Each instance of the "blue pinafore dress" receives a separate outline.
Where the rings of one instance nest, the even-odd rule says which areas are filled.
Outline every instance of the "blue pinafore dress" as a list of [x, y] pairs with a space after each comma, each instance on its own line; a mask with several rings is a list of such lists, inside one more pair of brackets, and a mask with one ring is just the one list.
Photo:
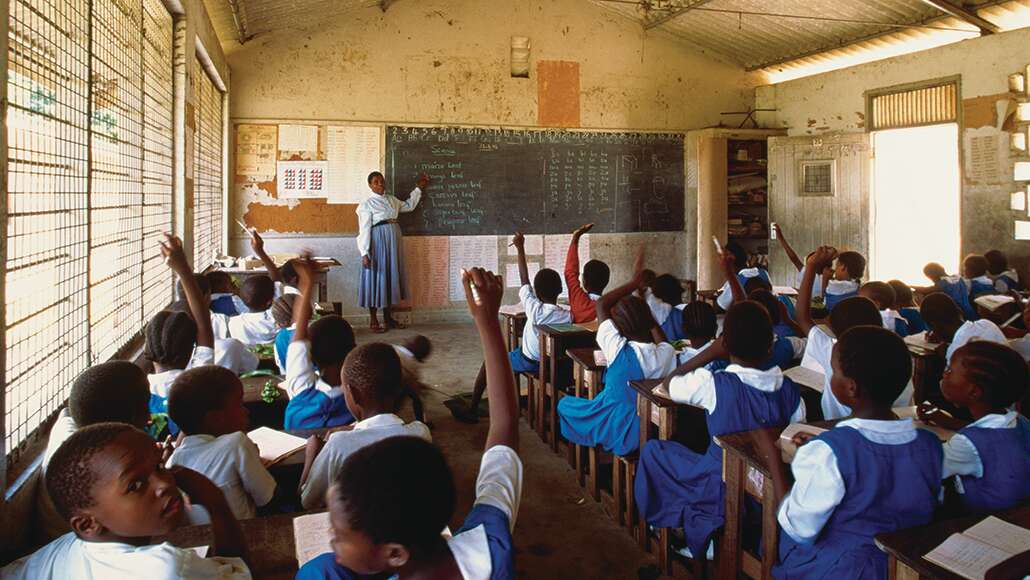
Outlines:
[[683, 311], [678, 308], [673, 307], [663, 323], [660, 326], [666, 337], [667, 341], [671, 342], [679, 340], [684, 340], [687, 338], [684, 333], [683, 316]]
[[[978, 478], [973, 476], [960, 476], [963, 490], [960, 501], [965, 509], [974, 513], [1007, 509], [1030, 497], [1030, 440], [1026, 430], [1018, 426], [1013, 428], [992, 428], [966, 427], [958, 432], [970, 440], [976, 449], [983, 466], [983, 476]], [[1028, 422], [1025, 418], [1020, 417], [1019, 421]]]
[[820, 578], [878, 580], [888, 578], [887, 555], [874, 545], [875, 534], [927, 524], [931, 521], [941, 486], [943, 449], [936, 435], [926, 430], [916, 429], [916, 439], [908, 443], [896, 445], [875, 443], [865, 438], [856, 428], [840, 427], [821, 434], [817, 439], [829, 445], [835, 455], [845, 488], [845, 495], [814, 542], [798, 543], [781, 530], [778, 563], [773, 569], [773, 577], [779, 579]]
[[[724, 523], [725, 489], [722, 479], [722, 449], [711, 441], [705, 454], [698, 454], [676, 441], [651, 440], [641, 449], [634, 486], [634, 493], [641, 515], [648, 523], [657, 527], [683, 527], [689, 550], [695, 555], [704, 554], [708, 537]], [[800, 394], [796, 384], [785, 377], [779, 391], [765, 392], [747, 385], [735, 373], [717, 372], [714, 376], [717, 401], [714, 412], [707, 414], [707, 425], [711, 437], [773, 426], [786, 426], [800, 403]]]
[[631, 345], [628, 341], [608, 367], [605, 376], [605, 387], [594, 399], [566, 396], [559, 401], [557, 408], [562, 436], [573, 444], [590, 447], [600, 445], [607, 451], [616, 455], [627, 455], [639, 448], [639, 422], [636, 409], [636, 393], [628, 382], [647, 378]]
[[952, 280], [945, 278], [938, 281], [936, 285], [938, 290], [951, 297], [961, 310], [968, 321], [974, 321], [979, 318], [974, 307], [973, 308], [969, 290], [962, 279]]
[[284, 429], [288, 430], [303, 429], [311, 429], [349, 425], [356, 420], [347, 406], [342, 390], [336, 389], [338, 396], [331, 396], [312, 386], [289, 400], [284, 415]]

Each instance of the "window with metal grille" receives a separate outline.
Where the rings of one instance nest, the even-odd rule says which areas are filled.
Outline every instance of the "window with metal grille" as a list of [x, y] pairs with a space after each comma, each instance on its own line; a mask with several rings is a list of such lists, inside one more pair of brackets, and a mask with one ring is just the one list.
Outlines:
[[4, 272], [6, 322], [4, 436], [5, 457], [10, 461], [32, 432], [65, 402], [74, 377], [92, 362], [106, 359], [132, 340], [153, 313], [171, 301], [171, 277], [159, 260], [155, 234], [171, 226], [172, 19], [160, 0], [10, 0], [8, 74], [8, 184], [7, 254]]
[[197, 72], [194, 88], [196, 124], [194, 139], [194, 267], [198, 272], [209, 266], [222, 251], [221, 246], [223, 224], [222, 149], [223, 126], [222, 103], [222, 94], [207, 72], [203, 63], [199, 60], [195, 63]]
[[867, 114], [870, 131], [940, 124], [958, 121], [958, 78], [948, 78], [882, 89], [866, 93], [867, 103]]

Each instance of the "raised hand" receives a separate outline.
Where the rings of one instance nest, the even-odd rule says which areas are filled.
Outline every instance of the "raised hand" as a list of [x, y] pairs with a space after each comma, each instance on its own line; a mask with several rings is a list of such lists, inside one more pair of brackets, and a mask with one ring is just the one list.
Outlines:
[[501, 277], [488, 270], [480, 268], [474, 268], [462, 271], [462, 282], [470, 312], [478, 324], [485, 321], [492, 320], [496, 322], [499, 308], [504, 292], [504, 286]]
[[252, 249], [256, 255], [261, 256], [264, 252], [264, 241], [255, 228], [248, 228], [247, 231], [251, 237], [250, 241]]
[[182, 242], [178, 237], [168, 233], [164, 233], [164, 240], [159, 241], [161, 254], [166, 264], [175, 272], [181, 276], [192, 274], [192, 270], [187, 260], [183, 249]]
[[808, 269], [817, 272], [821, 272], [832, 264], [838, 253], [836, 249], [830, 246], [820, 246], [812, 255], [808, 257], [806, 265]]
[[594, 227], [594, 223], [590, 223], [582, 226], [578, 228], [572, 233], [573, 241], [578, 241], [580, 237], [584, 234], [588, 232]]
[[420, 189], [423, 190], [428, 186], [430, 180], [427, 174], [421, 173], [415, 185]]
[[312, 259], [310, 253], [306, 252], [294, 260], [293, 264], [298, 276], [298, 283], [301, 288], [313, 286], [315, 279], [317, 266]]
[[521, 232], [516, 232], [512, 237], [512, 244], [518, 249], [524, 249], [525, 237]]

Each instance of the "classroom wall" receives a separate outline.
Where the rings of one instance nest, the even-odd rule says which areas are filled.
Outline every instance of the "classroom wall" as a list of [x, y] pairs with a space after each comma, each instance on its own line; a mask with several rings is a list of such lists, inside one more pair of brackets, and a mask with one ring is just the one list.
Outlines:
[[[721, 112], [747, 109], [759, 78], [661, 33], [645, 33], [638, 22], [622, 18], [584, 0], [428, 0], [393, 3], [385, 13], [372, 7], [321, 21], [310, 31], [286, 30], [258, 37], [243, 46], [226, 47], [233, 74], [231, 113], [234, 121], [287, 120], [390, 123], [468, 124], [534, 127], [543, 125], [590, 128], [681, 131], [718, 124]], [[693, 278], [695, 253], [687, 248], [693, 231], [682, 233], [596, 236], [592, 256], [611, 262], [615, 282], [629, 272], [633, 244], [644, 239], [655, 245], [654, 268]], [[331, 300], [343, 302], [345, 315], [358, 314], [353, 283], [358, 271], [358, 256], [352, 235], [311, 237], [295, 230], [267, 234], [269, 251], [289, 252], [309, 245], [321, 255], [336, 256], [346, 267], [333, 275], [340, 283], [330, 282]], [[538, 88], [539, 61], [568, 61], [578, 65], [576, 97], [556, 102]], [[531, 37], [530, 78], [510, 77], [509, 55], [511, 36]], [[236, 186], [231, 194], [233, 217], [244, 218], [251, 204], [285, 204], [257, 188]], [[236, 235], [229, 246], [236, 255], [247, 253], [246, 240]]]
[[[865, 91], [960, 74], [962, 105], [960, 116], [961, 130], [964, 140], [973, 135], [995, 134], [1008, 143], [1009, 133], [997, 130], [1003, 120], [999, 117], [997, 106], [1005, 107], [1009, 99], [1007, 79], [1009, 74], [1023, 71], [1030, 62], [1030, 29], [1022, 29], [969, 40], [935, 49], [778, 84], [759, 87], [756, 91], [756, 108], [776, 108], [776, 113], [761, 113], [760, 120], [767, 126], [787, 128], [790, 136], [814, 136], [865, 132]], [[996, 182], [983, 182], [972, 179], [966, 166], [963, 162], [962, 213], [962, 255], [997, 248], [1007, 252], [1011, 263], [1019, 267], [1023, 280], [1030, 280], [1030, 243], [1013, 240], [1013, 220], [1026, 219], [1026, 213], [1009, 210], [1010, 194], [1021, 189], [1012, 179], [1012, 156], [1001, 161], [1005, 178]], [[806, 232], [791, 233], [791, 240], [803, 238]], [[809, 251], [804, 247], [797, 247], [798, 252]]]

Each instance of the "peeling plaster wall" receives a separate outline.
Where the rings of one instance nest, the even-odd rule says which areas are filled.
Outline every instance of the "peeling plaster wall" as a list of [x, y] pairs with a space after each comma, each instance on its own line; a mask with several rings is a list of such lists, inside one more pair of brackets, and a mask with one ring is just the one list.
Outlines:
[[[974, 39], [926, 51], [778, 84], [759, 87], [756, 91], [756, 108], [776, 108], [777, 112], [760, 114], [760, 120], [768, 126], [787, 128], [790, 136], [818, 135], [833, 132], [865, 132], [865, 91], [960, 74], [962, 103], [961, 122], [963, 135], [982, 126], [999, 126], [993, 103], [1008, 100], [1007, 76], [1012, 73], [1023, 71], [1030, 62], [1030, 29], [1022, 29]], [[1026, 212], [1015, 212], [1009, 209], [1009, 194], [1021, 189], [1012, 179], [1012, 158], [1007, 163], [1007, 178], [1001, 183], [978, 183], [971, 180], [963, 167], [962, 206], [962, 254], [982, 253], [991, 248], [1001, 249], [1009, 255], [1010, 265], [1017, 265], [1025, 283], [1030, 280], [1030, 242], [1013, 240], [1013, 220], [1026, 218]], [[1008, 141], [1008, 133], [1002, 132], [1001, 137]]]
[[[371, 7], [328, 19], [308, 31], [290, 29], [256, 37], [244, 46], [226, 47], [233, 76], [232, 120], [288, 120], [538, 126], [538, 62], [542, 60], [578, 62], [580, 127], [591, 128], [683, 131], [718, 124], [721, 112], [747, 110], [760, 78], [659, 32], [645, 33], [638, 22], [625, 19], [583, 0], [404, 0], [393, 3], [386, 13]], [[290, 252], [307, 244], [321, 248], [320, 254], [336, 256], [349, 269], [359, 261], [352, 236], [305, 236], [294, 231], [266, 236], [270, 251]], [[655, 243], [664, 250], [658, 266], [684, 277], [694, 277], [693, 253], [688, 248], [689, 233], [655, 234]], [[511, 35], [531, 37], [531, 78], [511, 78], [509, 61]], [[644, 237], [613, 235], [594, 252], [596, 257], [611, 261], [614, 274], [628, 270], [633, 256], [616, 242]], [[273, 204], [264, 193], [237, 187], [233, 193], [232, 217], [241, 217], [258, 198]], [[343, 302], [345, 314], [358, 314], [353, 288], [330, 284], [330, 299]], [[236, 254], [247, 253], [246, 241], [236, 236], [229, 245]]]

